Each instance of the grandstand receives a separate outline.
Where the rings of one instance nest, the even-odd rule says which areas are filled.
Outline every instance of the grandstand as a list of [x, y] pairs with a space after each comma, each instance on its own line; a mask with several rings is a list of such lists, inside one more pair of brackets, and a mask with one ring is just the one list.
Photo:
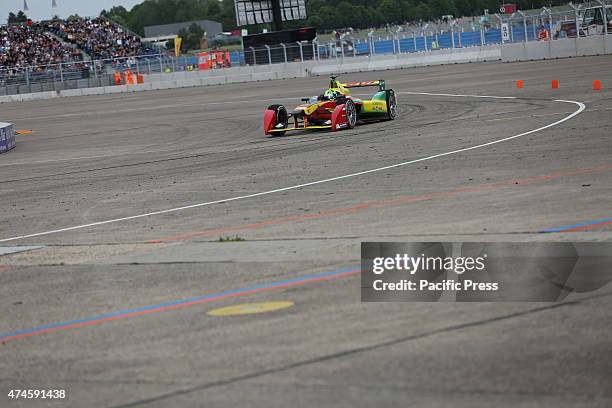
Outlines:
[[49, 25], [44, 23], [33, 23], [29, 22], [21, 25], [10, 25], [0, 27], [0, 66], [6, 70], [18, 70], [28, 67], [36, 67], [40, 69], [46, 65], [54, 63], [80, 61], [84, 58], [80, 51], [61, 41], [49, 32]]
[[93, 59], [98, 60], [121, 58], [139, 56], [156, 52], [150, 45], [142, 41], [140, 37], [121, 26], [103, 17], [85, 18], [78, 17], [67, 20], [57, 20], [35, 23], [31, 21], [21, 24], [0, 26], [0, 70], [7, 72], [12, 71], [22, 72], [26, 67], [33, 71], [40, 71], [53, 64], [76, 62]]
[[64, 21], [53, 21], [52, 26], [53, 32], [65, 41], [75, 45], [81, 50], [86, 53], [93, 59], [107, 59], [127, 57], [143, 55], [151, 51], [140, 37], [127, 31], [126, 29], [103, 17], [89, 18], [84, 18], [78, 17]]

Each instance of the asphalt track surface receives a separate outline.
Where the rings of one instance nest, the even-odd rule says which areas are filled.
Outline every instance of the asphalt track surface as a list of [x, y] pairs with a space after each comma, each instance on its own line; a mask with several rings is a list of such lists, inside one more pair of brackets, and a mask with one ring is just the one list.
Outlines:
[[[300, 133], [270, 139], [262, 136], [262, 111], [275, 101], [291, 105], [325, 87], [325, 77], [0, 105], [0, 118], [34, 132], [17, 136], [17, 149], [0, 157], [1, 235], [3, 247], [34, 245], [43, 247], [0, 257], [0, 406], [124, 407], [449, 406], [469, 407], [612, 406], [612, 286], [558, 303], [416, 303], [360, 304], [358, 266], [360, 241], [475, 240], [479, 241], [612, 240], [612, 146], [610, 135], [612, 56], [587, 58], [506, 64], [471, 64], [358, 74], [341, 77], [349, 80], [385, 79], [399, 94], [399, 119], [335, 133]], [[225, 306], [272, 301], [293, 301], [292, 307], [266, 313], [220, 317], [206, 313]], [[10, 389], [67, 389], [67, 400], [11, 401], [6, 395]], [[602, 92], [590, 89], [593, 79], [605, 80]], [[220, 237], [239, 237], [243, 242], [218, 242]], [[515, 79], [525, 80], [525, 89], [515, 89]], [[552, 78], [560, 81], [560, 89], [549, 89]], [[517, 98], [478, 98], [473, 95], [504, 96]]]

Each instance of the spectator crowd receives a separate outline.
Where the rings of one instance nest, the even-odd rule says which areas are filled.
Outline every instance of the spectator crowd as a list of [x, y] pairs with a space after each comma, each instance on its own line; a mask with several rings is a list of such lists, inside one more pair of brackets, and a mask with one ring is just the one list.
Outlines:
[[60, 41], [48, 32], [49, 27], [45, 24], [28, 22], [21, 25], [0, 26], [0, 68], [4, 68], [8, 70], [22, 70], [26, 67], [41, 66], [63, 62], [82, 60], [82, 53], [78, 50], [67, 44]]
[[75, 17], [68, 20], [59, 20], [37, 23], [30, 22], [14, 25], [0, 26], [0, 70], [7, 71], [22, 71], [27, 67], [33, 70], [43, 70], [50, 65], [63, 62], [79, 62], [85, 59], [83, 53], [88, 54], [93, 60], [104, 59], [113, 59], [136, 56], [154, 52], [147, 44], [142, 42], [139, 37], [128, 32], [123, 28], [111, 22], [100, 17], [94, 18], [87, 18]]
[[75, 45], [93, 58], [91, 59], [110, 59], [128, 57], [142, 55], [149, 51], [146, 46], [139, 37], [128, 32], [123, 28], [101, 17], [93, 18], [86, 18], [77, 17], [64, 21], [59, 21], [53, 22], [52, 27], [53, 32], [67, 42]]

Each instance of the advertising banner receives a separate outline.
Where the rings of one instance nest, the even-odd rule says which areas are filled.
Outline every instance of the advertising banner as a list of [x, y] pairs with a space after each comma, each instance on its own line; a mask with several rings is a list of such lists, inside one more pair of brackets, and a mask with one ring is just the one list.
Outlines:
[[16, 143], [15, 140], [15, 136], [14, 129], [12, 124], [4, 123], [0, 122], [0, 153], [6, 152], [14, 148]]
[[511, 41], [509, 28], [509, 23], [502, 23], [501, 26], [502, 41], [505, 42]]

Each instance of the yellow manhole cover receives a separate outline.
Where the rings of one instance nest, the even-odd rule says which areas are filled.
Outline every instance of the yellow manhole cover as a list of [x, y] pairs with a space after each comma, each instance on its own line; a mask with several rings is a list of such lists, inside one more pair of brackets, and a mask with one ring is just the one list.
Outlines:
[[206, 313], [211, 316], [232, 316], [253, 314], [262, 313], [288, 308], [294, 305], [294, 302], [286, 301], [281, 301], [277, 302], [266, 302], [243, 304], [226, 307], [212, 310]]

